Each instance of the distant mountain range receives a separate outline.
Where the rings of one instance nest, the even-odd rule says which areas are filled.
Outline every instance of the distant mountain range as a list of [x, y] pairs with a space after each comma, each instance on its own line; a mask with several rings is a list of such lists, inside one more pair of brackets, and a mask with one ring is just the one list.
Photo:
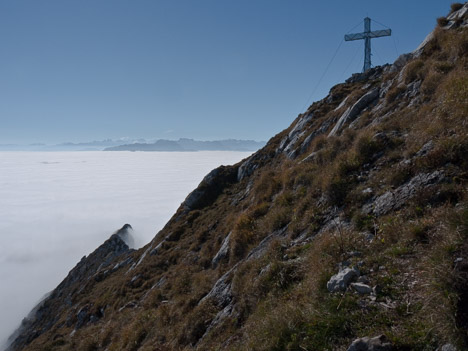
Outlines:
[[256, 151], [265, 145], [265, 142], [260, 142], [252, 140], [239, 140], [233, 139], [213, 141], [199, 141], [192, 139], [182, 138], [176, 141], [160, 139], [153, 143], [134, 143], [110, 147], [103, 149], [106, 151]]
[[176, 141], [160, 139], [156, 140], [138, 139], [107, 139], [98, 141], [82, 142], [75, 143], [71, 142], [66, 142], [58, 144], [51, 144], [37, 143], [24, 145], [20, 144], [0, 144], [0, 151], [103, 151], [198, 151], [256, 151], [265, 145], [264, 141], [242, 140], [233, 139], [214, 141], [200, 141], [186, 138], [182, 138]]

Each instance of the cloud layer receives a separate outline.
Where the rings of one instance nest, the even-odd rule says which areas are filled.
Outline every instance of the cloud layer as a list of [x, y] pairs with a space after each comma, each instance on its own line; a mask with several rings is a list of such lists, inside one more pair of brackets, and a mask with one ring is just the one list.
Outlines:
[[125, 223], [130, 223], [134, 229], [133, 233], [137, 247], [149, 242], [175, 211], [188, 193], [196, 187], [203, 177], [212, 169], [222, 164], [232, 164], [250, 155], [245, 152], [205, 152], [187, 153], [169, 152], [141, 153], [119, 152], [56, 152], [52, 153], [30, 152], [0, 152], [0, 233], [2, 248], [0, 254], [0, 341], [5, 339], [19, 324], [21, 320], [40, 299], [43, 295], [54, 288], [83, 256], [91, 252]]

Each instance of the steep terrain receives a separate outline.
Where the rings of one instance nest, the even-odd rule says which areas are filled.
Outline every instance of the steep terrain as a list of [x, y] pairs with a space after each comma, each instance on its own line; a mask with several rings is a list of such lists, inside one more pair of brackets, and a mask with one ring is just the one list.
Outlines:
[[347, 350], [459, 350], [468, 348], [468, 204], [467, 200], [468, 164], [468, 5], [453, 4], [449, 17], [438, 19], [439, 26], [415, 52], [400, 57], [394, 64], [374, 68], [332, 88], [328, 96], [297, 117], [290, 127], [271, 139], [266, 146], [241, 163], [213, 170], [187, 198], [173, 217], [148, 245], [138, 251], [129, 250], [118, 234], [79, 263], [62, 283], [31, 314], [14, 337], [11, 350]]

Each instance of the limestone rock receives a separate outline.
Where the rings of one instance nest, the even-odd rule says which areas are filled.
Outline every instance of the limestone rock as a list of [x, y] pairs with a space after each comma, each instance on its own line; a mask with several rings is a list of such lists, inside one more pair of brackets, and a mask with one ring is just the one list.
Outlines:
[[228, 257], [229, 253], [230, 244], [230, 240], [232, 232], [230, 232], [224, 239], [220, 249], [219, 250], [212, 260], [212, 265], [214, 269], [217, 265], [218, 265], [220, 261], [227, 257]]
[[359, 277], [360, 274], [358, 270], [354, 268], [344, 267], [346, 268], [341, 269], [338, 273], [331, 277], [327, 284], [327, 289], [331, 292], [345, 291], [351, 281]]
[[329, 136], [334, 136], [338, 134], [338, 133], [346, 123], [353, 120], [358, 116], [360, 112], [376, 99], [379, 97], [379, 88], [374, 88], [362, 96], [352, 107], [348, 108], [340, 118], [334, 127], [329, 134]]
[[396, 210], [400, 208], [409, 200], [416, 195], [418, 191], [433, 184], [439, 183], [444, 179], [444, 175], [442, 171], [434, 171], [436, 172], [419, 174], [414, 177], [407, 183], [399, 187], [393, 191], [389, 191], [378, 197], [373, 204], [373, 213], [378, 216], [388, 213], [392, 210]]
[[392, 346], [384, 334], [373, 338], [367, 337], [360, 338], [353, 341], [353, 342], [347, 350], [348, 351], [392, 351]]
[[373, 290], [372, 289], [369, 285], [363, 283], [357, 282], [358, 283], [353, 283], [352, 282], [351, 287], [355, 290], [360, 294], [364, 295], [367, 294], [371, 294]]
[[448, 343], [444, 345], [438, 350], [441, 351], [457, 351], [457, 348], [453, 345], [449, 343]]
[[196, 189], [189, 194], [183, 203], [183, 207], [188, 211], [202, 208], [209, 205], [216, 200], [216, 199], [221, 193], [224, 188], [228, 185], [237, 182], [238, 168], [234, 166], [221, 166], [211, 171], [208, 175], [205, 176], [205, 177]]

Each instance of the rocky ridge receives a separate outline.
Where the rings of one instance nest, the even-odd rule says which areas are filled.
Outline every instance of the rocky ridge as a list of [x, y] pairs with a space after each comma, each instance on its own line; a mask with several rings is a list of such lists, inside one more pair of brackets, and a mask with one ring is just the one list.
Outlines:
[[459, 4], [414, 53], [401, 56], [394, 64], [374, 68], [332, 88], [328, 96], [312, 105], [285, 130], [270, 140], [266, 146], [239, 164], [214, 169], [187, 198], [161, 232], [144, 248], [132, 252], [117, 234], [79, 263], [59, 286], [33, 313], [14, 337], [11, 350], [203, 350], [214, 349], [237, 350], [421, 350], [454, 349], [468, 346], [468, 316], [466, 291], [468, 287], [468, 216], [466, 190], [468, 169], [467, 82], [468, 33], [466, 28], [468, 4]]

